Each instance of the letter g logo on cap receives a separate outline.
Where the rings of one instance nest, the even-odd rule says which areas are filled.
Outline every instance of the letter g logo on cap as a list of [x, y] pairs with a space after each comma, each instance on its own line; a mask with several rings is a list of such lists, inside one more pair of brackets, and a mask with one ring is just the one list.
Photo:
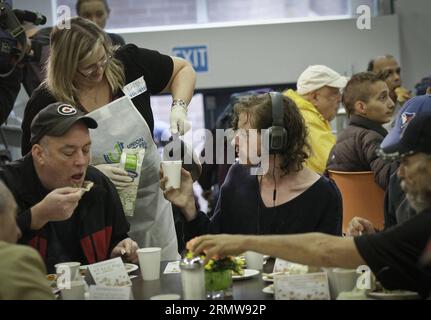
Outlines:
[[77, 110], [73, 107], [69, 105], [63, 104], [64, 105], [60, 105], [57, 110], [59, 114], [67, 116], [76, 114], [77, 112]]

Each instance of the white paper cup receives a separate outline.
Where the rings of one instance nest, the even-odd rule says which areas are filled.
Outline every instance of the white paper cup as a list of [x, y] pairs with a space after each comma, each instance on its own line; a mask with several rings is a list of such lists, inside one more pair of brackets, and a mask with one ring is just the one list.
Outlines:
[[253, 251], [249, 251], [245, 252], [245, 258], [248, 270], [249, 269], [262, 270], [263, 268], [263, 254], [258, 253]]
[[85, 282], [81, 280], [77, 281], [72, 281], [70, 284], [70, 288], [66, 288], [61, 290], [61, 294], [62, 300], [85, 300]]
[[80, 280], [80, 275], [79, 268], [82, 264], [79, 262], [61, 262], [63, 263], [59, 263], [54, 266], [56, 270], [57, 278], [59, 282], [63, 282]]
[[324, 268], [323, 266], [322, 270], [327, 273], [329, 288], [331, 299], [335, 300], [337, 297], [337, 295], [335, 285], [335, 277], [333, 273], [333, 269], [335, 268]]
[[160, 275], [161, 248], [157, 247], [151, 247], [147, 248], [142, 248], [137, 250], [141, 273], [143, 280], [155, 280], [159, 279]]
[[180, 188], [181, 180], [181, 175], [182, 161], [180, 160], [178, 161], [161, 161], [164, 178], [165, 177], [167, 177], [166, 185], [166, 188], [173, 187], [174, 189], [178, 189]]
[[332, 283], [334, 298], [336, 299], [341, 292], [352, 291], [356, 286], [357, 279], [359, 275], [356, 271], [356, 269], [351, 269], [333, 268], [331, 276], [329, 279]]

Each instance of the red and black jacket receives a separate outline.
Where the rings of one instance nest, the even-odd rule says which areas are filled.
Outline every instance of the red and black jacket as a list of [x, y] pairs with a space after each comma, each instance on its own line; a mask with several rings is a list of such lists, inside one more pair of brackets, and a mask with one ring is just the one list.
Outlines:
[[[79, 235], [70, 235], [79, 240], [83, 255], [83, 264], [89, 264], [108, 259], [113, 248], [122, 240], [128, 237], [129, 225], [125, 217], [122, 206], [114, 185], [96, 168], [89, 166], [87, 170], [85, 180], [93, 181], [94, 185], [90, 191], [84, 194], [73, 214], [77, 216], [77, 228]], [[23, 158], [6, 165], [0, 168], [0, 177], [12, 192], [18, 205], [17, 223], [23, 233], [19, 243], [30, 245], [40, 252], [43, 259], [55, 263], [63, 261], [52, 261], [53, 257], [50, 251], [50, 241], [56, 241], [51, 230], [50, 222], [41, 229], [36, 231], [30, 229], [31, 221], [31, 214], [30, 209], [44, 198], [49, 192], [43, 188], [34, 168], [32, 156], [28, 154]], [[48, 263], [48, 270], [52, 268], [52, 264]]]

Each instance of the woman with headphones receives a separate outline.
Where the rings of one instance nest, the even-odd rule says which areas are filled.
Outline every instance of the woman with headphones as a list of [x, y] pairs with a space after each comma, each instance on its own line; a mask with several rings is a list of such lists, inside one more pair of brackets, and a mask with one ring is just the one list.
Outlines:
[[[332, 181], [304, 167], [304, 162], [308, 157], [310, 151], [307, 142], [307, 133], [304, 121], [294, 102], [278, 93], [272, 93], [245, 97], [234, 106], [235, 115], [234, 122], [236, 133], [233, 143], [240, 160], [231, 167], [221, 190], [221, 194], [213, 217], [209, 219], [204, 213], [196, 210], [190, 174], [183, 170], [180, 189], [165, 189], [165, 179], [161, 178], [161, 186], [167, 199], [180, 208], [187, 222], [184, 229], [186, 241], [199, 234], [214, 233], [251, 234], [290, 234], [316, 231], [341, 236], [342, 214], [342, 204], [340, 192]], [[260, 159], [260, 173], [253, 175], [253, 153]], [[261, 138], [268, 134], [267, 143], [261, 143]]]

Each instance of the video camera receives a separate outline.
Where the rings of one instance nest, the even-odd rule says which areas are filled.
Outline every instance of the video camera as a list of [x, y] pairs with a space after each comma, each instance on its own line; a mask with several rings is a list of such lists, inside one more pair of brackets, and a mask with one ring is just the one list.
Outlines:
[[[29, 50], [27, 39], [24, 28], [21, 24], [25, 21], [32, 23], [35, 25], [42, 25], [46, 23], [46, 17], [39, 13], [23, 10], [12, 10], [11, 0], [0, 0], [0, 77], [6, 77], [14, 71], [16, 65], [23, 60]], [[40, 44], [32, 42], [31, 49], [37, 54]]]

